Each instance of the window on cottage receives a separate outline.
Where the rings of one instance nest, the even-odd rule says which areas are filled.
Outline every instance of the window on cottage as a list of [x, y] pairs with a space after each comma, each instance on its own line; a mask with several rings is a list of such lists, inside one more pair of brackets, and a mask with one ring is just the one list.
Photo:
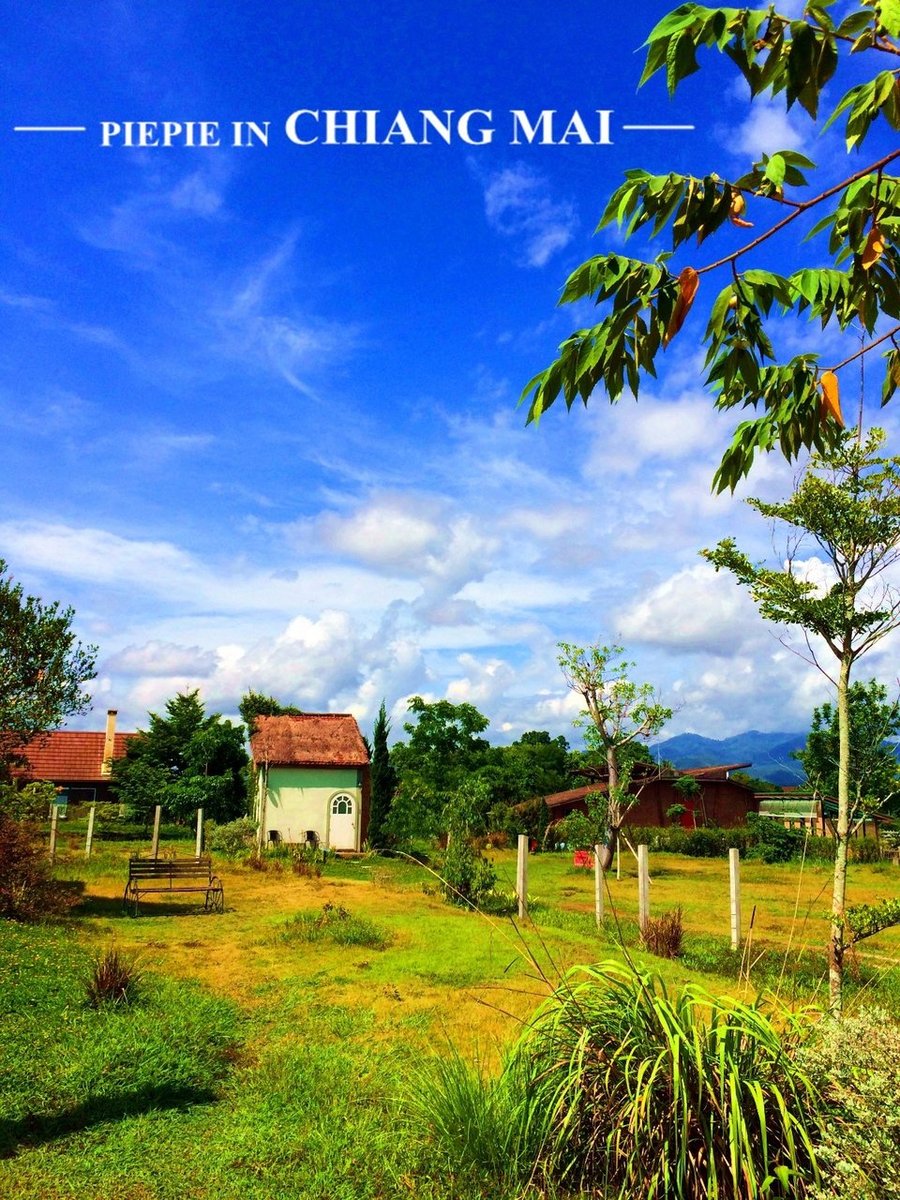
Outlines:
[[341, 794], [333, 797], [331, 808], [332, 815], [352, 815], [353, 811], [353, 798], [347, 794]]

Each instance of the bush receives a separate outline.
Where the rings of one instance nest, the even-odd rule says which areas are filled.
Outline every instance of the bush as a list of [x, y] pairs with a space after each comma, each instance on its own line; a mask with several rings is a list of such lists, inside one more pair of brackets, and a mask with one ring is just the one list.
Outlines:
[[854, 837], [849, 843], [849, 854], [852, 861], [864, 864], [878, 863], [883, 858], [880, 843], [873, 837]]
[[257, 824], [249, 818], [244, 817], [221, 825], [211, 820], [206, 822], [206, 837], [209, 848], [229, 858], [236, 858], [252, 850], [256, 842]]
[[33, 827], [16, 821], [0, 812], [0, 917], [26, 921], [34, 921], [61, 915], [79, 900], [77, 892], [53, 879], [46, 848]]
[[108, 948], [102, 955], [98, 955], [92, 962], [91, 971], [86, 984], [87, 1002], [90, 1008], [100, 1008], [106, 1005], [124, 1005], [133, 1003], [141, 976], [134, 963], [114, 948]]
[[649, 918], [641, 935], [641, 942], [645, 949], [656, 956], [673, 959], [681, 954], [683, 939], [682, 911], [680, 906], [656, 918]]
[[52, 807], [59, 799], [56, 787], [52, 783], [45, 781], [34, 781], [18, 787], [15, 783], [0, 783], [0, 810], [13, 819], [21, 821], [41, 821], [46, 819]]
[[493, 891], [496, 883], [496, 872], [486, 857], [474, 847], [469, 839], [461, 835], [452, 836], [439, 869], [444, 897], [450, 903], [478, 906], [482, 898]]
[[682, 851], [685, 855], [704, 858], [721, 857], [726, 857], [731, 843], [725, 831], [718, 829], [702, 827], [685, 831], [684, 846]]
[[821, 1091], [828, 1108], [825, 1133], [818, 1154], [823, 1176], [821, 1189], [814, 1194], [821, 1200], [882, 1200], [900, 1195], [900, 1076], [896, 1067], [900, 1061], [900, 1026], [886, 1012], [875, 1008], [844, 1016], [841, 1022], [823, 1021], [804, 1054], [804, 1065]]
[[776, 819], [749, 812], [747, 819], [747, 825], [753, 839], [753, 844], [746, 857], [763, 861], [768, 864], [787, 862], [803, 854], [806, 837], [805, 832], [786, 828]]
[[709, 993], [691, 984], [671, 999], [660, 979], [627, 971], [616, 962], [576, 969], [535, 1015], [517, 1045], [509, 1064], [531, 1104], [549, 1122], [540, 1158], [544, 1175], [566, 1188], [601, 1189], [608, 1197], [689, 1198], [696, 1200], [725, 1196], [797, 1198], [807, 1194], [816, 1177], [814, 1138], [818, 1132], [817, 1093], [795, 1058], [807, 1024], [789, 1012], [779, 1013], [777, 1025], [759, 1007]]

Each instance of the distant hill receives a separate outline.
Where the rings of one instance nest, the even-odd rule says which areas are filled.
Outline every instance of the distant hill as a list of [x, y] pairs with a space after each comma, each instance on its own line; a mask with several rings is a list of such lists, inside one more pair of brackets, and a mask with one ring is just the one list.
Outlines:
[[747, 773], [782, 786], [801, 784], [805, 778], [801, 765], [791, 757], [791, 752], [803, 748], [807, 737], [806, 732], [763, 732], [751, 730], [723, 739], [711, 739], [695, 733], [685, 733], [657, 743], [651, 747], [652, 751], [679, 768], [721, 765], [740, 762], [751, 762]]

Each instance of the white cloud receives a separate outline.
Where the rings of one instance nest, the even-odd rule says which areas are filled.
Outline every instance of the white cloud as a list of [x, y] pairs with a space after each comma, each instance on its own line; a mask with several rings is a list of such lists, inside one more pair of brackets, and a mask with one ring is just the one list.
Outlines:
[[212, 674], [218, 662], [215, 651], [205, 650], [198, 646], [184, 646], [156, 641], [151, 641], [142, 646], [128, 645], [103, 661], [102, 667], [103, 671], [135, 676], [192, 676], [207, 677]]
[[537, 171], [523, 164], [517, 164], [489, 175], [484, 182], [485, 212], [489, 225], [504, 236], [515, 240], [523, 246], [526, 264], [533, 267], [542, 267], [559, 251], [569, 244], [578, 226], [578, 219], [574, 207], [568, 202], [553, 198], [548, 181]]
[[326, 545], [372, 566], [408, 572], [420, 571], [427, 557], [439, 550], [441, 531], [436, 521], [417, 512], [422, 502], [410, 496], [370, 502], [349, 516], [343, 517], [333, 513], [324, 514], [320, 522], [321, 535]]

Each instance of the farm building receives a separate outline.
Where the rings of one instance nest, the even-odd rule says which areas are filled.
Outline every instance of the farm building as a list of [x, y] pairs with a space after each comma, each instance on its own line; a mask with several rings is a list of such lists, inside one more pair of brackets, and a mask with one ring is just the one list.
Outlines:
[[57, 730], [42, 734], [20, 751], [24, 762], [10, 769], [18, 784], [40, 781], [49, 782], [56, 786], [61, 804], [89, 804], [114, 800], [110, 792], [112, 760], [124, 757], [128, 741], [136, 734], [116, 732], [117, 709], [108, 712], [105, 732]]
[[[682, 769], [649, 767], [632, 781], [631, 790], [640, 794], [628, 813], [627, 825], [653, 827], [680, 824], [687, 829], [707, 824], [728, 828], [745, 824], [748, 812], [759, 812], [759, 803], [751, 788], [730, 777], [730, 772], [748, 767], [751, 763], [736, 763], [731, 765]], [[585, 797], [592, 792], [603, 792], [608, 785], [601, 778], [584, 786], [544, 797], [552, 821], [557, 821], [574, 811], [587, 812]], [[694, 779], [698, 787], [694, 795], [687, 795], [675, 785], [684, 778]], [[668, 816], [669, 809], [678, 804], [685, 810], [673, 819]]]
[[280, 842], [297, 843], [309, 841], [338, 850], [359, 851], [366, 837], [369, 817], [370, 791], [369, 753], [354, 717], [348, 714], [304, 714], [288, 716], [258, 716], [251, 740], [251, 752], [256, 775], [255, 818], [258, 823], [260, 844]]
[[[809, 831], [817, 836], [834, 837], [836, 832], [838, 805], [837, 799], [798, 789], [786, 789], [780, 793], [758, 793], [760, 814], [777, 820], [786, 827]], [[892, 828], [895, 823], [883, 814], [863, 812], [854, 816], [850, 823], [850, 836], [878, 838], [883, 827]]]

